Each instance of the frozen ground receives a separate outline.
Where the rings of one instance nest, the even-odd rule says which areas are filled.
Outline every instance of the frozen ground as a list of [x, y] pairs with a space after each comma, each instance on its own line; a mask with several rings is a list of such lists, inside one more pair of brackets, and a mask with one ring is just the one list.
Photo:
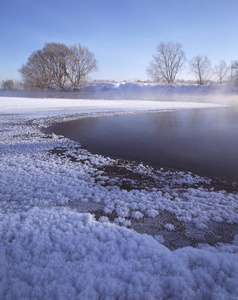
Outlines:
[[0, 102], [1, 143], [0, 150], [0, 201], [1, 214], [0, 277], [0, 299], [238, 299], [238, 240], [236, 235], [238, 227], [238, 194], [214, 189], [210, 180], [189, 173], [155, 170], [146, 166], [121, 161], [90, 154], [76, 143], [43, 131], [52, 122], [86, 116], [105, 115], [179, 109], [223, 109], [219, 105], [176, 102], [81, 100], [5, 98], [1, 97]]

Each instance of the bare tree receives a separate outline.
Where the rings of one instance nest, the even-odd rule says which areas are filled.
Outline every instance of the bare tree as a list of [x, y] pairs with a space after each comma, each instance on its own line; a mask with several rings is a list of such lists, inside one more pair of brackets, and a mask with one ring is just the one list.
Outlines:
[[67, 64], [70, 56], [70, 51], [67, 46], [63, 44], [51, 43], [47, 43], [42, 50], [35, 51], [28, 59], [27, 63], [19, 70], [23, 77], [23, 81], [25, 86], [32, 89], [51, 88], [55, 87], [63, 88], [67, 80], [66, 73]]
[[27, 88], [32, 89], [36, 89], [53, 88], [53, 73], [52, 75], [50, 65], [49, 66], [42, 50], [38, 50], [38, 51], [33, 52], [28, 59], [27, 63], [22, 66], [19, 71], [22, 74], [24, 86]]
[[190, 72], [195, 75], [195, 76], [197, 80], [200, 85], [205, 84], [210, 77], [211, 73], [211, 63], [207, 57], [206, 55], [197, 55], [189, 62], [190, 68]]
[[229, 68], [224, 60], [220, 60], [220, 62], [215, 66], [213, 70], [214, 74], [218, 77], [219, 81], [220, 85], [221, 84], [226, 80], [228, 74]]
[[231, 63], [229, 67], [229, 71], [230, 83], [238, 83], [238, 61], [231, 61]]
[[70, 56], [69, 69], [67, 73], [67, 76], [71, 83], [73, 88], [75, 89], [79, 87], [79, 86], [87, 76], [90, 72], [98, 70], [97, 69], [97, 62], [93, 54], [89, 51], [87, 47], [84, 47], [79, 44], [77, 46], [76, 44], [70, 47]]
[[78, 87], [84, 77], [97, 68], [92, 68], [92, 63], [93, 61], [96, 67], [96, 61], [94, 58], [92, 53], [88, 51], [88, 49], [79, 45], [78, 47], [74, 46], [70, 47], [70, 48], [63, 44], [57, 43], [47, 43], [42, 50], [34, 51], [28, 59], [27, 63], [22, 66], [19, 70], [23, 78], [24, 86], [31, 89], [40, 89], [57, 87], [62, 89], [69, 84], [74, 88]]
[[233, 67], [235, 62], [233, 61], [231, 61], [229, 67], [229, 72], [228, 70], [229, 74], [228, 75], [229, 79], [229, 83], [233, 83], [234, 75], [234, 68]]
[[1, 83], [1, 85], [3, 89], [13, 89], [14, 85], [14, 81], [12, 80], [8, 80], [10, 79], [6, 80], [3, 80]]
[[234, 74], [235, 72], [234, 77], [234, 81], [237, 85], [238, 83], [238, 61], [234, 61], [236, 62], [233, 64]]
[[174, 83], [177, 75], [182, 69], [186, 61], [186, 59], [183, 49], [182, 51], [182, 46], [180, 43], [166, 42], [168, 43], [161, 42], [157, 47], [157, 53], [153, 57], [152, 61], [151, 61], [147, 70], [148, 75], [155, 81], [164, 81], [170, 84]]
[[48, 72], [50, 76], [50, 80], [53, 84], [54, 85], [60, 88], [64, 88], [67, 81], [67, 70], [69, 66], [70, 57], [70, 53], [71, 54], [69, 49], [66, 45], [62, 44], [52, 43], [50, 43], [45, 45], [43, 49], [43, 55]]

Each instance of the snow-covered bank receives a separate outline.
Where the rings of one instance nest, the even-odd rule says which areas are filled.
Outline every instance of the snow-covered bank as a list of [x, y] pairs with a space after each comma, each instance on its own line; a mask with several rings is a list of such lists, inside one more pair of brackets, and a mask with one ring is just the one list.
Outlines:
[[128, 101], [124, 100], [92, 100], [60, 99], [52, 99], [18, 98], [0, 97], [0, 114], [25, 114], [39, 117], [40, 116], [44, 117], [62, 114], [91, 113], [130, 113], [149, 111], [163, 111], [187, 109], [204, 108], [212, 108], [221, 107], [221, 105], [209, 103], [208, 104], [202, 103], [178, 102], [171, 102], [165, 101], [161, 102], [155, 101], [138, 101], [132, 100]]
[[80, 88], [77, 92], [70, 89], [66, 89], [62, 94], [59, 89], [57, 95], [57, 90], [45, 90], [41, 91], [37, 90], [29, 91], [31, 90], [17, 89], [0, 89], [0, 96], [17, 96], [17, 94], [22, 95], [22, 97], [29, 97], [34, 94], [38, 96], [47, 97], [47, 93], [50, 94], [55, 93], [58, 97], [65, 92], [69, 95], [71, 91], [73, 94], [77, 94], [78, 92], [85, 93], [102, 93], [106, 92], [110, 93], [115, 92], [119, 94], [128, 93], [128, 92], [132, 93], [157, 94], [185, 94], [212, 94], [216, 93], [223, 94], [237, 94], [238, 90], [238, 86], [234, 84], [210, 84], [206, 85], [192, 84], [163, 84], [144, 82], [129, 82], [123, 81], [121, 82], [92, 82], [82, 86]]
[[[43, 133], [40, 129], [57, 120], [82, 114], [94, 115], [98, 113], [129, 113], [141, 111], [204, 108], [218, 108], [218, 105], [156, 102], [123, 101], [76, 101], [48, 99], [22, 99], [0, 98], [1, 114], [0, 156], [1, 162], [0, 184], [1, 280], [0, 294], [2, 299], [26, 298], [31, 299], [173, 299], [234, 299], [238, 297], [237, 283], [238, 273], [238, 251], [237, 240], [232, 244], [213, 247], [203, 246], [199, 248], [186, 247], [173, 251], [162, 245], [163, 239], [179, 230], [183, 230], [182, 234], [189, 240], [197, 239], [202, 242], [209, 242], [206, 237], [214, 235], [213, 230], [217, 224], [237, 226], [238, 220], [238, 198], [236, 194], [202, 188], [203, 183], [209, 185], [209, 181], [198, 176], [181, 172], [170, 172], [156, 171], [142, 165], [134, 166], [124, 164], [128, 172], [134, 172], [140, 180], [147, 177], [152, 178], [155, 184], [150, 187], [136, 188], [135, 179], [125, 178], [134, 188], [130, 190], [121, 189], [118, 183], [119, 177], [110, 178], [103, 170], [107, 167], [115, 167], [116, 160], [91, 154], [80, 148], [78, 144], [61, 137]], [[163, 224], [164, 230], [153, 231], [154, 237], [137, 233], [131, 230], [136, 222], [143, 224], [144, 219], [157, 220], [161, 219], [165, 211], [174, 217]], [[98, 214], [98, 222], [88, 212]], [[120, 227], [116, 224], [129, 227], [129, 229]]]
[[238, 105], [238, 86], [232, 85], [195, 85], [197, 84], [187, 85], [178, 84], [172, 85], [161, 85], [149, 83], [116, 82], [94, 82], [84, 86], [82, 86], [78, 91], [68, 90], [4, 90], [0, 88], [0, 97], [9, 97], [7, 98], [15, 97], [36, 98], [43, 99], [41, 98], [74, 99], [91, 99], [126, 100], [163, 101], [186, 102], [195, 102], [216, 103]]
[[81, 88], [82, 91], [91, 91], [95, 92], [110, 91], [125, 92], [129, 91], [133, 92], [152, 93], [183, 93], [181, 94], [188, 93], [204, 94], [215, 93], [226, 93], [237, 92], [238, 90], [237, 86], [233, 84], [222, 85], [216, 84], [207, 85], [191, 84], [171, 84], [173, 85], [167, 84], [148, 83], [138, 82], [106, 82], [102, 83], [91, 83], [86, 86]]
[[204, 247], [200, 249], [185, 248], [172, 252], [149, 236], [136, 233], [129, 230], [112, 224], [96, 222], [90, 214], [81, 214], [73, 212], [67, 209], [57, 208], [42, 209], [34, 208], [29, 211], [7, 215], [1, 222], [1, 228], [3, 244], [1, 249], [2, 273], [1, 299], [146, 299], [235, 299], [238, 294], [237, 280], [238, 272], [238, 246], [221, 246], [216, 249], [211, 247]]

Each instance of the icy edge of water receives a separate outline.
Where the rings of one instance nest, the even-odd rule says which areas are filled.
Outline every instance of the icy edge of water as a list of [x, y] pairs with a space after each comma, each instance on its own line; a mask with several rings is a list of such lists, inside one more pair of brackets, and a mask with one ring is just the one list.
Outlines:
[[[237, 222], [238, 196], [224, 191], [217, 192], [203, 188], [199, 184], [210, 184], [207, 180], [198, 176], [181, 172], [154, 172], [151, 168], [141, 165], [124, 165], [127, 171], [137, 175], [139, 180], [151, 177], [160, 188], [154, 186], [128, 190], [122, 189], [116, 184], [117, 177], [112, 178], [106, 175], [103, 169], [115, 166], [115, 160], [97, 155], [92, 155], [76, 143], [59, 136], [45, 134], [39, 130], [57, 119], [38, 119], [33, 122], [17, 116], [1, 116], [0, 156], [1, 160], [0, 187], [1, 208], [0, 221], [1, 234], [0, 251], [1, 255], [0, 294], [2, 298], [33, 298], [96, 299], [100, 298], [109, 299], [151, 299], [156, 298], [165, 299], [172, 298], [190, 299], [213, 298], [220, 299], [237, 297], [238, 258], [237, 237], [232, 244], [213, 247], [203, 246], [197, 248], [187, 247], [173, 251], [162, 245], [165, 234], [156, 234], [154, 238], [123, 227], [131, 225], [129, 221], [152, 220], [153, 225], [157, 225], [156, 221], [165, 218], [164, 231], [172, 234], [181, 228], [179, 222], [193, 225], [185, 229], [185, 234], [192, 239], [199, 232], [203, 241], [202, 232], [206, 232], [211, 220], [216, 224], [224, 222], [233, 223]], [[89, 212], [103, 211], [103, 216], [98, 216], [98, 223]], [[177, 221], [167, 216], [165, 212], [172, 214]]]

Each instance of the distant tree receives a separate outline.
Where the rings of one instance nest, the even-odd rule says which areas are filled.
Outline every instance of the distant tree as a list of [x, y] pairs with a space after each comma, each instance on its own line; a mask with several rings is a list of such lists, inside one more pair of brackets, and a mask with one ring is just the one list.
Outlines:
[[87, 47], [83, 47], [83, 46], [79, 44], [77, 45], [75, 44], [69, 48], [70, 50], [70, 54], [69, 67], [67, 71], [67, 76], [70, 81], [72, 86], [74, 89], [78, 88], [81, 82], [86, 78], [89, 73], [97, 70], [97, 62], [93, 54], [89, 51]]
[[177, 75], [182, 69], [186, 61], [185, 53], [182, 49], [182, 45], [180, 43], [166, 42], [168, 43], [162, 42], [157, 46], [157, 52], [154, 56], [147, 69], [147, 72], [150, 78], [155, 81], [164, 81], [170, 84], [174, 83]]
[[87, 48], [80, 45], [76, 46], [68, 47], [66, 45], [58, 43], [47, 43], [42, 50], [34, 51], [28, 59], [27, 63], [22, 66], [19, 71], [22, 74], [24, 86], [31, 89], [40, 89], [57, 87], [61, 89], [69, 85], [73, 87], [74, 89], [78, 87], [86, 76], [91, 72], [96, 70], [96, 61], [93, 55]]
[[14, 88], [17, 89], [22, 89], [23, 87], [23, 83], [20, 81], [14, 81]]
[[27, 63], [23, 65], [19, 71], [22, 74], [24, 86], [31, 89], [37, 89], [52, 88], [55, 86], [62, 88], [65, 82], [64, 70], [65, 66], [64, 59], [64, 49], [66, 52], [68, 48], [62, 44], [58, 44], [52, 43], [50, 44], [46, 44], [44, 48], [40, 50], [33, 52], [28, 59]]
[[52, 43], [50, 43], [45, 45], [43, 49], [43, 54], [44, 62], [47, 68], [47, 71], [49, 75], [50, 82], [54, 85], [62, 89], [64, 88], [67, 81], [67, 72], [69, 67], [70, 55], [71, 54], [69, 49], [66, 45], [62, 44]]
[[229, 75], [228, 73], [229, 83], [233, 83], [234, 77], [234, 68], [233, 67], [235, 62], [233, 61], [231, 61], [229, 65], [229, 72], [228, 70]]
[[221, 84], [227, 79], [228, 71], [229, 73], [229, 68], [224, 60], [220, 60], [220, 62], [215, 66], [213, 70], [214, 74], [218, 77], [219, 83]]
[[201, 85], [206, 83], [210, 77], [211, 73], [211, 63], [209, 60], [206, 55], [196, 55], [189, 63], [190, 67], [190, 71], [195, 77], [198, 83]]
[[13, 89], [14, 87], [14, 81], [12, 80], [5, 80], [1, 82], [1, 85], [3, 89]]
[[230, 65], [230, 81], [231, 83], [235, 83], [238, 84], [238, 61], [232, 61]]

